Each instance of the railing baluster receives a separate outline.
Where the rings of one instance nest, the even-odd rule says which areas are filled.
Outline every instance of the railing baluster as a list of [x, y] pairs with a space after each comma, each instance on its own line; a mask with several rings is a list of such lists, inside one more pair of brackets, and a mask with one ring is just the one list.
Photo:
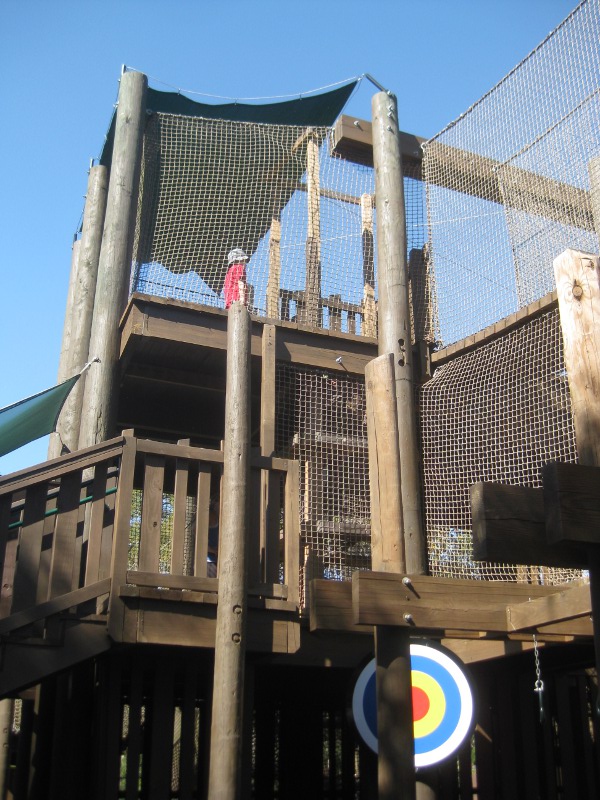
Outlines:
[[7, 616], [10, 612], [10, 607], [12, 600], [17, 547], [17, 534], [10, 531], [9, 526], [11, 519], [12, 493], [0, 498], [0, 613], [0, 617]]
[[74, 565], [74, 560], [76, 552], [76, 539], [79, 516], [79, 502], [81, 494], [81, 471], [77, 470], [62, 477], [57, 504], [57, 515], [54, 533], [48, 593], [47, 600], [65, 594], [78, 587], [73, 585]]
[[91, 584], [108, 576], [101, 575], [100, 564], [104, 524], [105, 499], [107, 484], [108, 463], [104, 462], [95, 466], [91, 494], [92, 499], [86, 509], [86, 526], [88, 533], [87, 556], [86, 562], [85, 585]]
[[[171, 574], [180, 575], [184, 574], [184, 556], [186, 537], [186, 517], [188, 482], [189, 463], [187, 459], [177, 459], [175, 471], [174, 505], [173, 516], [173, 536], [171, 560]], [[190, 439], [178, 441], [179, 445], [190, 445]]]
[[289, 460], [285, 486], [285, 545], [284, 578], [288, 588], [288, 601], [299, 604], [300, 600], [299, 583], [299, 551], [300, 545], [299, 522], [299, 466], [298, 461]]
[[23, 525], [20, 530], [18, 559], [16, 567], [12, 605], [11, 612], [16, 612], [35, 605], [37, 597], [42, 541], [45, 520], [44, 516], [46, 508], [47, 484], [44, 482], [30, 487], [27, 490], [24, 512]]
[[159, 572], [161, 528], [163, 500], [164, 468], [164, 457], [148, 454], [145, 459], [145, 464], [140, 542], [139, 570], [143, 572]]
[[252, 588], [263, 582], [261, 579], [263, 572], [262, 568], [265, 555], [262, 551], [266, 542], [266, 531], [261, 525], [262, 521], [266, 528], [266, 520], [261, 511], [267, 504], [262, 490], [266, 487], [261, 484], [261, 470], [256, 468], [250, 468], [250, 491], [249, 495], [250, 503], [250, 523], [248, 533], [247, 566], [248, 578], [248, 587]]
[[211, 473], [210, 465], [203, 463], [199, 463], [199, 469], [196, 508], [195, 533], [195, 550], [194, 557], [195, 561], [194, 574], [199, 577], [207, 577], [208, 537], [210, 509], [210, 495]]

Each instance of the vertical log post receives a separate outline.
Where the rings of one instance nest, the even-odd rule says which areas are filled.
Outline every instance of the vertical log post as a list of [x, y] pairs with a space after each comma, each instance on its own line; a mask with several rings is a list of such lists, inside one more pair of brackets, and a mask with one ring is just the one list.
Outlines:
[[[564, 348], [564, 358], [568, 376], [578, 456], [582, 465], [600, 467], [600, 324], [600, 257], [573, 250], [567, 250], [554, 260], [554, 267]], [[587, 548], [589, 561], [590, 587], [596, 665], [600, 667], [600, 540], [598, 544], [589, 544]], [[599, 698], [596, 712], [600, 715], [600, 702]]]
[[267, 307], [267, 317], [271, 319], [279, 319], [279, 298], [281, 267], [280, 249], [281, 235], [281, 226], [280, 213], [273, 215], [270, 232], [269, 253], [269, 272], [266, 303]]
[[375, 172], [378, 221], [379, 355], [392, 353], [394, 357], [400, 459], [402, 474], [402, 500], [407, 572], [416, 574], [425, 572], [425, 552], [421, 518], [420, 484], [411, 339], [402, 162], [400, 151], [396, 100], [394, 96], [381, 92], [374, 96], [372, 104], [373, 122], [373, 152]]
[[[401, 508], [405, 564], [399, 547], [392, 560], [386, 561], [382, 555], [395, 552], [393, 546], [388, 547], [386, 538], [399, 535], [388, 527], [388, 519], [380, 533], [382, 541], [378, 545], [381, 568], [395, 571], [403, 567], [410, 572], [424, 573], [424, 552], [421, 525], [419, 479], [413, 386], [410, 310], [409, 306], [403, 180], [396, 99], [391, 93], [379, 92], [372, 99], [373, 152], [378, 220], [378, 280], [379, 284], [378, 329], [380, 358], [390, 356], [389, 378], [395, 386], [388, 390], [387, 403], [374, 404], [376, 381], [372, 379], [370, 406], [378, 409], [378, 419], [368, 432], [382, 428], [385, 409], [395, 392], [397, 427], [396, 447], [385, 454], [386, 463], [379, 464], [378, 490], [385, 483], [381, 471], [396, 470], [395, 482], [400, 483], [401, 495], [397, 502], [397, 514]], [[410, 651], [410, 638], [407, 630], [376, 625], [375, 638], [378, 745], [378, 787], [380, 800], [416, 800]], [[370, 442], [370, 456], [375, 445]]]
[[373, 214], [373, 197], [369, 194], [363, 194], [360, 199], [361, 209], [362, 231], [363, 279], [363, 312], [362, 335], [374, 338], [377, 334], [377, 328], [375, 294], [374, 255]]
[[[74, 244], [74, 254], [68, 298], [58, 379], [59, 383], [77, 373], [87, 362], [90, 349], [90, 339], [99, 261], [105, 215], [108, 184], [108, 172], [106, 167], [100, 165], [91, 168], [89, 173], [81, 239]], [[48, 455], [50, 459], [60, 456], [63, 443], [71, 453], [78, 448], [83, 396], [86, 376], [82, 376], [72, 389], [61, 411], [56, 432], [51, 435]], [[75, 260], [75, 250], [78, 254]]]
[[306, 250], [306, 276], [305, 305], [302, 322], [313, 327], [320, 327], [322, 323], [322, 313], [320, 305], [321, 291], [320, 213], [319, 144], [315, 135], [309, 135], [307, 142], [307, 184], [308, 218]]
[[250, 439], [250, 317], [244, 305], [236, 302], [229, 308], [227, 343], [227, 379], [221, 525], [219, 549], [219, 594], [217, 612], [210, 754], [209, 793], [211, 800], [238, 800], [240, 793], [244, 691], [244, 664], [246, 645], [245, 635], [247, 602], [246, 567]]
[[119, 350], [119, 321], [127, 298], [138, 192], [143, 134], [146, 116], [146, 99], [147, 77], [140, 72], [125, 72], [121, 78], [104, 230], [99, 262], [89, 352], [100, 358], [100, 365], [86, 376], [79, 443], [80, 449], [109, 438], [116, 422], [117, 384], [116, 380]]

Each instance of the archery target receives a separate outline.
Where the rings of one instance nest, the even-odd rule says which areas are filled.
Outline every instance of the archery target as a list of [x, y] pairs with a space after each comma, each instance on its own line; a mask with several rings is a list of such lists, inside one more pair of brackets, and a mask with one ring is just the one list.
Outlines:
[[[466, 676], [453, 658], [437, 645], [410, 643], [415, 757], [415, 767], [423, 767], [438, 763], [453, 753], [461, 744], [471, 729], [473, 718], [473, 698]], [[353, 717], [359, 733], [365, 742], [373, 751], [377, 752], [376, 692], [375, 664], [375, 658], [361, 671], [354, 690], [352, 704]]]

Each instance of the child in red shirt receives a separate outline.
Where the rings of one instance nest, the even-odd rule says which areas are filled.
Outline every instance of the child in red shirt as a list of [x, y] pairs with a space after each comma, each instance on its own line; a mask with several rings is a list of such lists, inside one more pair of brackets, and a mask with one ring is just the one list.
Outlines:
[[225, 279], [223, 288], [226, 310], [230, 307], [233, 302], [240, 301], [246, 304], [247, 300], [246, 293], [246, 284], [247, 280], [246, 269], [246, 264], [248, 258], [243, 250], [239, 248], [234, 248], [228, 255], [228, 263], [229, 267]]

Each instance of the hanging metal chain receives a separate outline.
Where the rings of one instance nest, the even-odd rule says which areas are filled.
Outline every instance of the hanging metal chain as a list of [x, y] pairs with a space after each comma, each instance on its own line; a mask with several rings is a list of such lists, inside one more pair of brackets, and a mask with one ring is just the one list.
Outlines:
[[545, 712], [543, 700], [544, 687], [544, 683], [541, 677], [541, 673], [537, 638], [535, 634], [533, 634], [534, 654], [536, 679], [534, 685], [534, 692], [537, 694], [539, 706], [539, 717], [540, 723], [543, 723], [545, 718]]

